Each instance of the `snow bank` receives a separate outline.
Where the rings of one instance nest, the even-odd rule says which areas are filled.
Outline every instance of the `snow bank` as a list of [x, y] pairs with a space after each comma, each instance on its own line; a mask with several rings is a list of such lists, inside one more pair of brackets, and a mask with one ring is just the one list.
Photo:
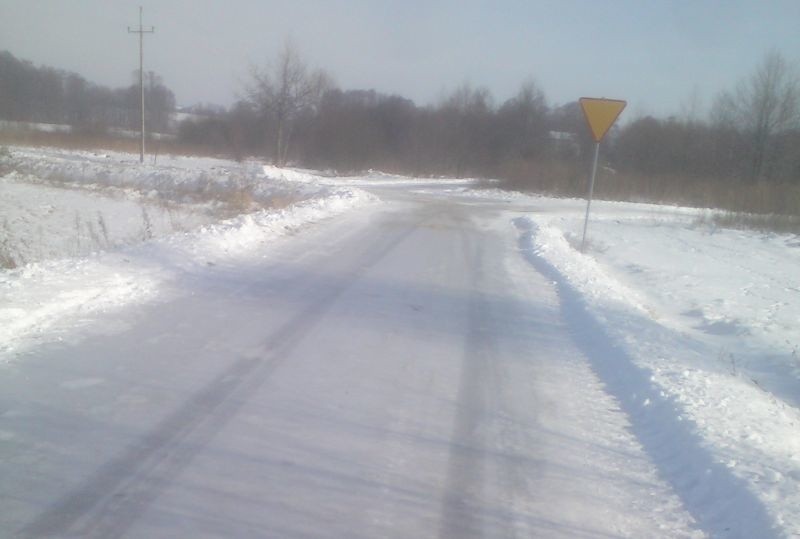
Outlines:
[[204, 206], [179, 204], [156, 204], [134, 192], [109, 189], [89, 189], [54, 187], [37, 183], [36, 179], [13, 172], [0, 179], [0, 267], [18, 267], [29, 263], [68, 257], [81, 257], [97, 251], [119, 248], [171, 233], [195, 229], [201, 225], [217, 221], [218, 217]]
[[[265, 176], [260, 165], [211, 159], [169, 157], [157, 165], [139, 165], [133, 155], [14, 148], [11, 159], [2, 163], [7, 173], [0, 181], [3, 243], [4, 252], [14, 252], [22, 257], [9, 263], [20, 267], [0, 271], [0, 363], [9, 362], [37, 344], [60, 340], [74, 333], [69, 330], [114, 309], [162, 297], [170, 283], [188, 273], [209, 272], [219, 264], [234, 264], [245, 258], [262, 256], [268, 242], [310, 224], [376, 199], [362, 190], [341, 186], [299, 184], [297, 178], [287, 171], [288, 178]], [[203, 213], [197, 205], [145, 206], [151, 198], [183, 199], [190, 193], [199, 191], [222, 197], [238, 191], [246, 184], [263, 202], [293, 202], [287, 206], [255, 211], [220, 221], [216, 213]]]
[[277, 179], [289, 182], [306, 183], [314, 184], [324, 180], [324, 178], [318, 174], [315, 174], [309, 171], [291, 168], [282, 168], [270, 165], [265, 165], [262, 167], [265, 176], [271, 178]]
[[316, 171], [294, 168], [281, 168], [266, 164], [263, 168], [264, 174], [268, 177], [284, 181], [305, 184], [336, 186], [358, 186], [362, 187], [377, 186], [414, 186], [435, 185], [440, 187], [445, 185], [452, 186], [461, 186], [465, 191], [468, 186], [477, 184], [480, 180], [473, 178], [456, 179], [452, 178], [435, 178], [413, 177], [386, 173], [369, 169], [365, 174], [353, 176], [323, 175]]
[[116, 152], [80, 152], [55, 149], [37, 149], [10, 147], [12, 156], [3, 163], [4, 168], [52, 183], [109, 187], [134, 190], [153, 199], [184, 203], [229, 201], [232, 195], [244, 195], [263, 205], [268, 205], [277, 198], [294, 201], [324, 194], [323, 186], [288, 180], [278, 176], [266, 177], [260, 163], [253, 161], [237, 162], [220, 159], [177, 156], [159, 156], [154, 164], [149, 156], [144, 164], [138, 163], [138, 156]]
[[[754, 503], [765, 506], [769, 521], [789, 536], [800, 535], [800, 359], [800, 289], [797, 285], [797, 269], [800, 265], [800, 242], [796, 236], [713, 229], [697, 224], [701, 210], [648, 205], [601, 202], [593, 205], [586, 255], [578, 251], [585, 201], [527, 198], [535, 212], [516, 223], [531, 239], [532, 253], [551, 267], [554, 281], [561, 282], [562, 299], [583, 322], [576, 339], [596, 339], [586, 343], [587, 356], [595, 358], [594, 365], [609, 388], [625, 406], [639, 435], [686, 501], [706, 505], [695, 509], [711, 521], [704, 524], [714, 530], [713, 514], [736, 520], [736, 511]], [[756, 523], [740, 522], [741, 530], [769, 531]], [[608, 343], [597, 341], [597, 335], [607, 335]]]
[[263, 211], [244, 215], [218, 223], [201, 227], [198, 231], [188, 237], [175, 235], [166, 238], [159, 243], [167, 246], [170, 251], [180, 256], [181, 264], [200, 265], [228, 260], [234, 257], [249, 256], [260, 246], [272, 239], [295, 231], [303, 226], [343, 212], [354, 207], [377, 200], [364, 191], [342, 189], [330, 192], [328, 196], [306, 200], [284, 209]]
[[327, 218], [373, 199], [360, 191], [342, 191], [334, 195], [302, 202], [281, 210], [258, 212], [203, 227], [193, 232], [169, 235], [134, 247], [92, 255], [88, 258], [68, 259], [31, 264], [18, 269], [0, 272], [0, 363], [17, 358], [33, 345], [60, 340], [74, 328], [103, 313], [125, 306], [153, 300], [163, 294], [165, 286], [186, 274], [213, 271], [213, 267], [225, 263], [232, 264], [244, 257], [262, 256], [268, 242], [308, 224]]
[[136, 267], [120, 256], [107, 256], [103, 258], [75, 259], [30, 264], [16, 270], [0, 272], [0, 364], [10, 361], [34, 345], [64, 340], [75, 327], [84, 326], [91, 318], [126, 305], [141, 303], [153, 299], [156, 294], [157, 286], [164, 276], [142, 266]]

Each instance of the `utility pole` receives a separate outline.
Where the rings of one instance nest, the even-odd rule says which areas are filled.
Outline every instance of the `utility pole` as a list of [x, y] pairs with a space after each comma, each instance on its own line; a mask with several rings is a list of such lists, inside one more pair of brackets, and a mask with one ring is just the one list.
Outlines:
[[140, 133], [141, 137], [140, 144], [140, 163], [144, 163], [145, 141], [145, 109], [144, 86], [143, 53], [143, 38], [145, 33], [154, 33], [154, 27], [146, 28], [142, 26], [142, 13], [143, 9], [140, 5], [139, 10], [139, 25], [137, 29], [128, 28], [128, 33], [138, 33], [139, 37], [140, 67], [139, 72], [141, 100], [141, 126]]

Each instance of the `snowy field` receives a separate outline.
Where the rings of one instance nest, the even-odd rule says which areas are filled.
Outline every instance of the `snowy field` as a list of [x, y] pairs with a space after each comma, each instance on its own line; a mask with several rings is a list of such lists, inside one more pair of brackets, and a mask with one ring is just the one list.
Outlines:
[[[500, 200], [509, 205], [525, 204], [528, 210], [512, 221], [521, 236], [520, 248], [528, 251], [531, 263], [553, 280], [562, 298], [566, 315], [586, 329], [586, 348], [595, 353], [595, 370], [621, 402], [643, 440], [652, 443], [657, 458], [663, 458], [685, 489], [685, 498], [699, 500], [709, 492], [719, 492], [723, 505], [737, 503], [722, 496], [731, 486], [714, 481], [714, 466], [725, 466], [755, 493], [787, 536], [800, 536], [800, 284], [800, 239], [795, 235], [721, 229], [702, 224], [707, 210], [629, 203], [593, 202], [585, 254], [579, 252], [586, 201], [535, 197], [492, 191], [453, 190], [453, 195]], [[696, 435], [703, 455], [686, 451]], [[723, 506], [709, 511], [725, 511]]]
[[13, 361], [34, 345], [66, 338], [71, 328], [85, 323], [87, 318], [128, 305], [166, 297], [169, 282], [204, 266], [223, 263], [309, 223], [372, 200], [371, 196], [357, 189], [287, 181], [279, 177], [266, 176], [260, 163], [198, 158], [161, 156], [156, 164], [139, 165], [137, 155], [109, 152], [82, 152], [11, 147], [10, 156], [0, 159], [0, 363]]
[[[779, 536], [800, 536], [800, 288], [797, 277], [800, 264], [800, 237], [713, 228], [702, 218], [708, 210], [626, 203], [594, 202], [585, 254], [579, 251], [585, 201], [530, 196], [472, 188], [470, 180], [423, 180], [373, 173], [357, 178], [332, 178], [307, 170], [276, 169], [253, 162], [161, 157], [158, 163], [139, 166], [134, 155], [13, 148], [0, 165], [0, 232], [6, 269], [0, 270], [0, 363], [11, 367], [33, 354], [38, 344], [74, 338], [74, 328], [91, 326], [91, 319], [129, 304], [168, 299], [171, 283], [209, 268], [234, 267], [240, 257], [267, 256], [263, 245], [296, 232], [300, 227], [360, 205], [373, 204], [384, 188], [399, 186], [405, 196], [419, 195], [482, 208], [490, 224], [517, 244], [504, 261], [511, 275], [523, 276], [532, 267], [554, 286], [573, 336], [605, 391], [628, 418], [631, 432], [683, 503], [706, 515], [746, 514], [756, 499]], [[728, 535], [706, 522], [706, 529]]]
[[109, 188], [93, 189], [37, 184], [34, 177], [18, 175], [12, 172], [0, 179], [0, 209], [2, 236], [0, 260], [6, 269], [24, 266], [29, 263], [68, 257], [83, 257], [97, 251], [103, 251], [137, 243], [172, 233], [190, 230], [217, 220], [212, 212], [203, 207], [188, 204], [174, 205], [155, 204], [134, 191]]

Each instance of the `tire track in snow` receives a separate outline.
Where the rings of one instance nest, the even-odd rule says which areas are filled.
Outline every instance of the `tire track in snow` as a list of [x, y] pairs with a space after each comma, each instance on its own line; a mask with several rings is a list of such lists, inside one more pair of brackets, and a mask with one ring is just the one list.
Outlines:
[[320, 278], [304, 296], [311, 298], [309, 303], [268, 337], [263, 350], [236, 360], [222, 372], [126, 451], [104, 464], [82, 484], [56, 502], [15, 534], [27, 538], [61, 536], [98, 537], [107, 538], [120, 537], [213, 438], [255, 391], [261, 387], [303, 336], [316, 326], [339, 297], [370, 268], [386, 256], [418, 227], [418, 223], [411, 223], [373, 235], [379, 240], [367, 246], [350, 271], [334, 280]]
[[466, 333], [459, 381], [455, 404], [456, 408], [442, 504], [439, 537], [443, 539], [457, 537], [473, 537], [482, 535], [482, 521], [480, 517], [480, 509], [474, 501], [479, 498], [484, 481], [486, 455], [480, 437], [480, 429], [486, 415], [486, 396], [483, 381], [486, 368], [486, 349], [492, 336], [485, 332], [485, 325], [482, 319], [483, 305], [477, 288], [482, 265], [480, 246], [476, 249], [463, 231], [461, 236], [466, 268], [469, 268], [469, 287], [473, 292], [468, 305]]
[[498, 396], [501, 392], [497, 364], [497, 327], [491, 311], [491, 303], [483, 291], [485, 280], [484, 242], [477, 242], [463, 230], [461, 236], [466, 268], [469, 268], [468, 286], [472, 293], [468, 303], [464, 352], [455, 404], [456, 408], [447, 466], [438, 536], [442, 539], [493, 536], [510, 538], [516, 536], [514, 515], [505, 508], [499, 509], [493, 506], [487, 496], [488, 485], [499, 481], [497, 486], [516, 488], [516, 484], [508, 479], [514, 476], [513, 463], [508, 459], [493, 453], [488, 437], [498, 412]]

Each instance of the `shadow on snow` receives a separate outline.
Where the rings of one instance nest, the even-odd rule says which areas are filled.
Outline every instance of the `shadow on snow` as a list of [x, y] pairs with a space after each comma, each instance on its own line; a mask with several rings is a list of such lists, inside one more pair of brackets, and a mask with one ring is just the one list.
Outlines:
[[575, 343], [588, 359], [593, 369], [628, 416], [633, 432], [657, 468], [660, 475], [670, 484], [701, 529], [715, 537], [778, 537], [772, 521], [761, 503], [741, 478], [737, 477], [724, 465], [718, 462], [704, 445], [696, 424], [682, 414], [679, 404], [664, 394], [650, 379], [651, 373], [646, 369], [637, 366], [625, 350], [618, 346], [589, 311], [583, 297], [556, 268], [536, 252], [532, 241], [538, 229], [528, 219], [518, 218], [513, 221], [520, 232], [518, 245], [523, 256], [536, 270], [554, 283], [560, 300], [563, 319], [570, 329]]

